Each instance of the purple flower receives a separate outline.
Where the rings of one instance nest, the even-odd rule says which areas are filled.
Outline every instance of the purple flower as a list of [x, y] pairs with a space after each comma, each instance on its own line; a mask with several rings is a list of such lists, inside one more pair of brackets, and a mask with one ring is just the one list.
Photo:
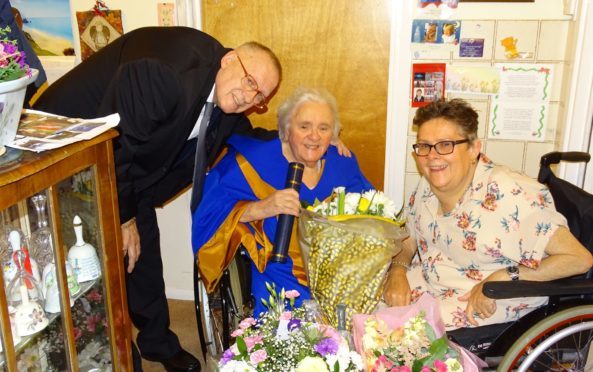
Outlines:
[[330, 338], [327, 338], [323, 339], [314, 346], [314, 350], [322, 356], [325, 356], [329, 354], [333, 355], [337, 354], [337, 353], [339, 346], [337, 342], [334, 339]]
[[228, 362], [233, 359], [235, 355], [234, 355], [233, 351], [229, 348], [230, 349], [225, 350], [220, 361], [222, 365], [226, 364]]
[[301, 320], [299, 319], [293, 319], [288, 322], [287, 327], [288, 331], [292, 332], [292, 331], [300, 328], [301, 326]]

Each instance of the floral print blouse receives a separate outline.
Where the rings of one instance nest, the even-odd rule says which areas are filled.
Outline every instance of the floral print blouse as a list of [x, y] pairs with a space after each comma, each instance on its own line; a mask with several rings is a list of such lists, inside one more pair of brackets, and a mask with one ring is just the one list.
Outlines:
[[[407, 224], [410, 235], [417, 243], [418, 251], [408, 275], [413, 301], [423, 293], [428, 292], [440, 300], [441, 312], [447, 330], [470, 326], [465, 313], [467, 302], [459, 301], [459, 297], [468, 292], [477, 284], [495, 271], [517, 264], [536, 269], [545, 255], [544, 251], [548, 241], [559, 226], [567, 226], [565, 218], [555, 210], [552, 197], [547, 187], [532, 179], [491, 162], [485, 155], [481, 154], [472, 182], [463, 196], [451, 212], [443, 215], [438, 213], [439, 202], [426, 179], [422, 178], [410, 198], [407, 212]], [[485, 319], [475, 318], [480, 325], [499, 323], [515, 320], [547, 302], [546, 297], [496, 300], [497, 310], [492, 317]]]

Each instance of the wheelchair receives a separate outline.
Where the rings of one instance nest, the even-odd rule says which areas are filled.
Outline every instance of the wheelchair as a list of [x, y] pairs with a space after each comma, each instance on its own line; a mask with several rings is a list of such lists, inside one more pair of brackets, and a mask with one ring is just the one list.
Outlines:
[[[593, 267], [586, 275], [576, 278], [569, 278], [546, 282], [519, 281], [486, 283], [483, 291], [488, 297], [498, 299], [520, 297], [549, 296], [548, 304], [511, 323], [497, 324], [475, 328], [465, 328], [448, 332], [449, 338], [473, 352], [488, 363], [488, 370], [509, 371], [593, 371]], [[217, 357], [230, 346], [230, 334], [241, 319], [252, 315], [253, 303], [250, 293], [250, 276], [251, 264], [246, 253], [242, 249], [224, 273], [214, 293], [207, 294], [199, 276], [197, 265], [194, 265], [194, 289], [199, 338], [204, 356]], [[582, 244], [593, 252], [593, 195], [555, 176], [550, 166], [561, 161], [578, 162], [588, 162], [591, 156], [587, 153], [573, 152], [562, 153], [554, 152], [541, 157], [538, 181], [549, 186], [557, 210], [566, 217], [571, 231]]]
[[251, 265], [250, 260], [245, 250], [240, 248], [228, 268], [224, 271], [220, 280], [213, 292], [208, 294], [200, 276], [197, 264], [194, 262], [194, 296], [198, 334], [203, 356], [206, 361], [208, 357], [217, 358], [230, 347], [232, 331], [238, 327], [238, 323], [243, 319], [252, 316], [255, 301], [251, 295]]
[[[549, 296], [549, 303], [514, 322], [473, 328], [466, 328], [448, 332], [450, 338], [479, 356], [488, 363], [489, 369], [501, 371], [593, 371], [593, 268], [586, 274], [578, 277], [561, 279], [547, 282], [537, 282], [520, 280], [511, 282], [492, 282], [484, 284], [483, 293], [490, 298], [499, 299], [522, 297]], [[552, 152], [541, 157], [538, 181], [548, 186], [555, 203], [556, 209], [566, 217], [571, 233], [593, 253], [593, 195], [555, 176], [550, 166], [561, 161], [576, 162], [589, 162], [590, 154], [578, 152]]]

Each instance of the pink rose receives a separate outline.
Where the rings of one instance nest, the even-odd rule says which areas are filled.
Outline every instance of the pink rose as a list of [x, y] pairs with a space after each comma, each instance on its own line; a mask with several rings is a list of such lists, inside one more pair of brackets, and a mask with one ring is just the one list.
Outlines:
[[447, 364], [440, 360], [435, 360], [434, 365], [436, 372], [447, 372]]
[[255, 336], [250, 336], [244, 339], [246, 345], [249, 352], [256, 344], [261, 344], [263, 341], [263, 336], [259, 335]]
[[244, 334], [244, 330], [240, 328], [238, 329], [237, 329], [231, 333], [231, 336], [236, 338], [237, 337], [242, 336]]
[[250, 355], [250, 362], [254, 365], [256, 365], [266, 360], [267, 358], [267, 354], [265, 349], [261, 349], [256, 351]]
[[300, 293], [296, 290], [289, 290], [285, 292], [285, 298], [288, 299], [293, 299], [300, 296]]
[[280, 316], [279, 320], [291, 320], [292, 318], [292, 313], [289, 311], [284, 311]]
[[242, 320], [239, 324], [239, 328], [243, 330], [244, 330], [256, 324], [256, 322], [254, 318], [250, 317]]

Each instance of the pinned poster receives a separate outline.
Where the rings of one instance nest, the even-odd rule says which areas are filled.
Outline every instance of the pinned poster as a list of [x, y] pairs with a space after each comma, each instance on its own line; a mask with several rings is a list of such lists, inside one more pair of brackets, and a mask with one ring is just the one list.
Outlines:
[[421, 107], [444, 98], [444, 93], [446, 65], [443, 63], [422, 63], [417, 64], [413, 64], [411, 107]]
[[158, 25], [161, 26], [176, 26], [177, 24], [176, 20], [175, 7], [175, 3], [157, 3]]
[[490, 122], [488, 134], [488, 138], [497, 139], [506, 139], [541, 142], [545, 140], [553, 75], [553, 65], [541, 64], [498, 64], [500, 75], [500, 84], [499, 93], [493, 97], [490, 113]]
[[458, 4], [458, 0], [418, 0], [417, 7], [417, 13], [424, 17], [438, 18], [443, 19], [449, 19], [455, 16], [457, 10]]
[[78, 26], [80, 38], [81, 60], [84, 60], [118, 38], [123, 34], [123, 30], [121, 14], [121, 10], [110, 10], [103, 1], [97, 0], [95, 5], [91, 10], [83, 12], [76, 12]]

